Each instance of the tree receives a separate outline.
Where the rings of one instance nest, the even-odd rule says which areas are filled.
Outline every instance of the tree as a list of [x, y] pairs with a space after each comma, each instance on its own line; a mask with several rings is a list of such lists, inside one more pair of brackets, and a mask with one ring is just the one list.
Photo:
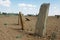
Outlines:
[[1, 14], [6, 15], [8, 14], [4, 12]]

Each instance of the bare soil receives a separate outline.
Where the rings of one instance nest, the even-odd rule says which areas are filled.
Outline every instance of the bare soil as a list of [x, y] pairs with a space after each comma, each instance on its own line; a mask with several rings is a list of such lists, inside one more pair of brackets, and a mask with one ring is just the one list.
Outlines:
[[[13, 16], [0, 16], [0, 40], [48, 40], [48, 36], [52, 36], [51, 35], [52, 32], [56, 32], [57, 34], [57, 38], [55, 39], [59, 40], [60, 38], [60, 18], [58, 19], [55, 17], [48, 17], [47, 22], [47, 23], [46, 27], [47, 25], [46, 29], [47, 31], [45, 32], [47, 32], [45, 37], [39, 38], [41, 37], [30, 35], [29, 35], [24, 31], [20, 30], [21, 26], [22, 25], [18, 25], [18, 16], [17, 16], [11, 15]], [[30, 20], [31, 21], [26, 21], [26, 19], [24, 24], [26, 24], [24, 28], [24, 29], [28, 29], [26, 30], [30, 32], [31, 31], [33, 32], [35, 30], [33, 30], [35, 26], [37, 19], [38, 18], [33, 16], [31, 17], [28, 16], [24, 18], [29, 18]], [[24, 19], [23, 18], [23, 20], [24, 20]], [[32, 28], [33, 29], [31, 29], [31, 28]]]

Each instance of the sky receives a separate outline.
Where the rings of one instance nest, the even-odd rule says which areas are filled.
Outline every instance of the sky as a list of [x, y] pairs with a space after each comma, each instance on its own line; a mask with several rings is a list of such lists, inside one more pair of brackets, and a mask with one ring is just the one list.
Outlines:
[[49, 11], [48, 16], [60, 15], [60, 0], [0, 0], [0, 12], [15, 13], [19, 13], [20, 12], [25, 15], [28, 14], [34, 14], [35, 15], [39, 13], [39, 11], [41, 4], [46, 3], [50, 3]]

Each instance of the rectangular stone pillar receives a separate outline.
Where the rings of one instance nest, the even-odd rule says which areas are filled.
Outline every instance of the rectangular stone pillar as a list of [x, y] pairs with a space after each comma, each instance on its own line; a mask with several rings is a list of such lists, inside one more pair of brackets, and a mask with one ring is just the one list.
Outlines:
[[42, 4], [40, 9], [39, 12], [36, 25], [35, 31], [35, 35], [41, 36], [45, 35], [46, 31], [46, 22], [49, 10], [49, 5], [51, 4], [47, 3], [43, 3], [45, 4]]

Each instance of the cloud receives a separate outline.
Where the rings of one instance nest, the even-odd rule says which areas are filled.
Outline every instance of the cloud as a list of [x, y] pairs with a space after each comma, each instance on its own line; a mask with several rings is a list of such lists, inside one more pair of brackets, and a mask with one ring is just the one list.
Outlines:
[[10, 7], [11, 2], [9, 1], [11, 0], [0, 0], [0, 5], [8, 7]]
[[[39, 7], [35, 5], [31, 4], [20, 3], [18, 4], [19, 8], [19, 12], [20, 11], [24, 14], [38, 14], [39, 12], [40, 7]], [[58, 10], [60, 10], [59, 5], [53, 4], [51, 4], [49, 8], [49, 12], [48, 16], [60, 15], [60, 11]]]
[[60, 15], [60, 11], [58, 10], [60, 10], [59, 5], [55, 4], [56, 5], [51, 5], [50, 8], [49, 12], [49, 16]]
[[25, 7], [27, 5], [23, 3], [22, 4], [18, 4], [19, 7]]
[[23, 3], [19, 3], [18, 6], [21, 7], [36, 7], [36, 5], [28, 4]]
[[52, 11], [56, 14], [54, 15], [60, 15], [60, 10], [59, 6], [56, 5], [54, 8], [54, 11]]
[[20, 10], [23, 14], [27, 15], [25, 14], [36, 14], [37, 12], [37, 8], [36, 7], [38, 6], [31, 4], [20, 3], [18, 4], [19, 8], [19, 12]]

